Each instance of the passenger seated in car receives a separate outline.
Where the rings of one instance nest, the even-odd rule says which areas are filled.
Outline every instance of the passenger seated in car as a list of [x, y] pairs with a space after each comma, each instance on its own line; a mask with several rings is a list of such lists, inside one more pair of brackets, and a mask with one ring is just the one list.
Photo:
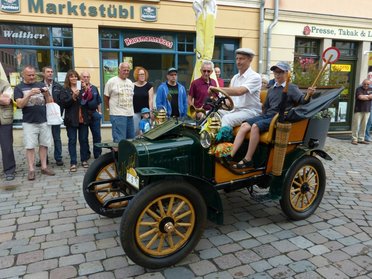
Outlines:
[[[232, 157], [236, 154], [243, 142], [246, 134], [251, 131], [248, 149], [246, 154], [242, 160], [231, 166], [238, 169], [249, 168], [253, 167], [252, 157], [259, 143], [260, 133], [268, 131], [271, 121], [279, 111], [280, 104], [283, 90], [286, 85], [286, 74], [290, 69], [289, 63], [279, 62], [276, 65], [272, 66], [270, 70], [274, 72], [275, 82], [274, 86], [269, 89], [263, 108], [263, 112], [261, 115], [248, 119], [242, 123], [238, 132], [235, 138], [231, 155], [227, 157], [227, 161], [232, 161]], [[296, 85], [290, 83], [288, 86], [286, 110], [288, 110], [296, 104], [302, 104], [306, 103], [311, 99], [305, 100], [305, 96]], [[307, 90], [307, 94], [311, 97], [315, 92], [315, 88], [309, 87]]]

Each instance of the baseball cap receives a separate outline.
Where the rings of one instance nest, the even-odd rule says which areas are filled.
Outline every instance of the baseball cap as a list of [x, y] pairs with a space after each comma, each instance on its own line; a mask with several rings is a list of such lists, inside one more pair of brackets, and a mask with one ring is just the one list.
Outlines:
[[176, 68], [172, 67], [168, 69], [167, 74], [169, 74], [173, 72], [177, 72], [176, 73], [178, 72]]
[[248, 48], [240, 48], [236, 50], [235, 53], [236, 54], [241, 54], [250, 56], [254, 56], [255, 54], [255, 53], [252, 49]]
[[270, 68], [271, 71], [273, 71], [277, 69], [277, 68], [281, 70], [286, 72], [290, 71], [290, 65], [288, 63], [280, 61], [281, 62], [279, 62], [275, 65]]
[[141, 109], [141, 114], [150, 113], [150, 112], [149, 108], [146, 107]]

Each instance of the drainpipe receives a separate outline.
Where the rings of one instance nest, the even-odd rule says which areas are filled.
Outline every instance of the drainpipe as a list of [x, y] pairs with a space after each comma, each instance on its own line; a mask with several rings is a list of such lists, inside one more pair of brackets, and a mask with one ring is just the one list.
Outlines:
[[265, 1], [267, 0], [261, 0], [260, 5], [260, 21], [259, 40], [259, 59], [258, 64], [259, 62], [258, 69], [258, 73], [263, 73], [263, 50], [264, 32], [264, 11]]
[[266, 59], [267, 57], [266, 71], [267, 75], [270, 75], [270, 71], [271, 55], [271, 43], [272, 31], [276, 24], [277, 24], [279, 17], [279, 0], [275, 0], [274, 15], [274, 17], [273, 22], [269, 25], [267, 35], [267, 46]]

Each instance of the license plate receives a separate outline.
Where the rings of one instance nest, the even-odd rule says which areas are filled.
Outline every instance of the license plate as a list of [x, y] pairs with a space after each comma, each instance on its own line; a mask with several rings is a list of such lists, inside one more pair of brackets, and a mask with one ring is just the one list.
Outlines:
[[[126, 179], [126, 181], [136, 188], [139, 189], [139, 178], [136, 174], [135, 170], [133, 169], [129, 170], [127, 170]], [[134, 173], [135, 175], [131, 174]]]

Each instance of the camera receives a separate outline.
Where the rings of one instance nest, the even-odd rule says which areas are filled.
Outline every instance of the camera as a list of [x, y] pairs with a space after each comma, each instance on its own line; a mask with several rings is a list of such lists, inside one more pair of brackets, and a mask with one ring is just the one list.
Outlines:
[[47, 89], [43, 88], [40, 88], [41, 93], [47, 92]]

